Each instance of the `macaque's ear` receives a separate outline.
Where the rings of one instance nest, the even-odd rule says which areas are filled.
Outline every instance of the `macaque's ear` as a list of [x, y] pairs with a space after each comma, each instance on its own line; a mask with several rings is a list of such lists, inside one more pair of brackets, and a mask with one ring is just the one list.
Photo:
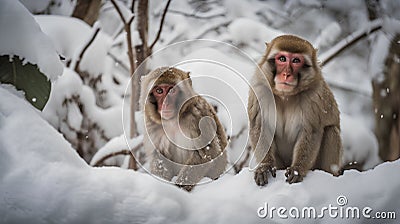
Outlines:
[[266, 42], [265, 43], [265, 44], [268, 49], [268, 44], [270, 43]]
[[189, 81], [189, 85], [192, 86], [192, 81], [190, 77], [190, 72], [186, 72], [188, 81]]

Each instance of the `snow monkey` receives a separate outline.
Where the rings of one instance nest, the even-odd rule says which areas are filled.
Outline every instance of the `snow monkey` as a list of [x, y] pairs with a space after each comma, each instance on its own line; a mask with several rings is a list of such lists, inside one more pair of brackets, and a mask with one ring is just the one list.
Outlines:
[[[307, 41], [294, 35], [282, 35], [267, 43], [267, 48], [265, 54], [259, 63], [259, 70], [254, 74], [252, 82], [252, 89], [249, 93], [248, 108], [250, 123], [250, 142], [252, 149], [268, 147], [267, 143], [258, 145], [263, 139], [270, 137], [272, 143], [270, 147], [262, 150], [269, 150], [260, 158], [259, 154], [255, 153], [256, 160], [259, 164], [255, 171], [254, 177], [256, 184], [262, 186], [268, 183], [268, 172], [275, 178], [277, 169], [286, 169], [286, 182], [291, 183], [301, 182], [309, 170], [321, 169], [334, 175], [338, 175], [341, 167], [341, 161], [342, 149], [340, 133], [340, 121], [338, 107], [333, 95], [321, 74], [321, 70], [317, 61], [317, 50]], [[275, 102], [267, 101], [263, 104], [258, 100], [267, 97], [263, 89], [268, 88], [266, 81], [269, 82]], [[276, 119], [265, 119], [274, 102], [276, 106]], [[267, 129], [265, 132], [259, 131], [263, 128]], [[276, 123], [275, 133], [272, 128]], [[266, 116], [262, 115], [261, 111], [265, 112]]]
[[151, 72], [147, 75], [143, 77], [141, 87], [141, 106], [144, 111], [145, 127], [144, 147], [150, 159], [150, 169], [152, 173], [164, 179], [169, 181], [173, 180], [175, 184], [189, 191], [204, 177], [208, 177], [212, 179], [217, 179], [220, 175], [224, 173], [227, 162], [226, 154], [224, 150], [227, 145], [227, 138], [224, 129], [219, 120], [213, 107], [202, 97], [193, 91], [192, 85], [192, 81], [188, 73], [173, 67], [161, 67]]

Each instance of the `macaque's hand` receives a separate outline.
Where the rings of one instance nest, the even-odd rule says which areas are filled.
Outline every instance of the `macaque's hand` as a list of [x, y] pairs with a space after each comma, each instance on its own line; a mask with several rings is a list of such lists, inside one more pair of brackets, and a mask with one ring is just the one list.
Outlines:
[[268, 173], [271, 173], [272, 177], [276, 178], [276, 167], [266, 163], [261, 163], [255, 172], [254, 179], [257, 185], [262, 186], [266, 185], [268, 182]]
[[288, 182], [290, 184], [300, 182], [302, 181], [305, 175], [302, 174], [302, 172], [300, 172], [298, 168], [292, 167], [288, 167], [286, 170], [285, 176], [287, 177], [286, 182]]

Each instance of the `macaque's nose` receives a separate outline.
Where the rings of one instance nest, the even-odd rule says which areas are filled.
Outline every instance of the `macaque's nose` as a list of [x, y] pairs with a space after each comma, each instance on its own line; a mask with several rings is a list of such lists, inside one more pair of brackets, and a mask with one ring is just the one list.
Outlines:
[[283, 73], [285, 81], [292, 75], [288, 72], [284, 72], [284, 75]]
[[163, 109], [167, 108], [169, 103], [168, 97], [165, 97], [163, 102], [162, 105]]
[[284, 69], [283, 74], [285, 80], [287, 80], [291, 75], [292, 77], [292, 70], [290, 66], [288, 66]]

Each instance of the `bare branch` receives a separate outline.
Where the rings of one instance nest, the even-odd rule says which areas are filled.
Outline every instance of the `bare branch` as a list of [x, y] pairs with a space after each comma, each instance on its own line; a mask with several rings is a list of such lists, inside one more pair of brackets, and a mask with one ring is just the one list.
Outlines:
[[246, 127], [243, 126], [236, 135], [234, 135], [230, 136], [229, 140], [232, 141], [239, 138], [243, 133], [245, 131]]
[[167, 12], [170, 4], [172, 0], [168, 0], [168, 2], [167, 2], [161, 18], [159, 29], [155, 38], [151, 45], [150, 44], [149, 48], [151, 51], [152, 49], [159, 39], [161, 35], [162, 30], [165, 18]]
[[129, 150], [125, 149], [122, 150], [117, 152], [114, 152], [105, 156], [98, 161], [92, 166], [96, 167], [102, 165], [104, 161], [112, 157], [119, 155], [129, 155], [131, 154]]
[[131, 155], [133, 158], [133, 153], [137, 151], [139, 148], [143, 146], [143, 143], [139, 144], [131, 150], [126, 149], [120, 150], [122, 151], [113, 152], [110, 154], [106, 155], [100, 159], [93, 165], [94, 167], [99, 166], [105, 162], [103, 161], [105, 161], [110, 158], [115, 156], [122, 155]]
[[95, 25], [95, 29], [90, 38], [90, 39], [84, 47], [76, 60], [76, 61], [75, 65], [73, 69], [78, 73], [80, 63], [83, 56], [86, 51], [93, 42], [96, 37], [98, 34], [100, 30], [100, 27]]
[[125, 25], [127, 23], [125, 18], [122, 13], [121, 10], [117, 4], [115, 0], [111, 0], [111, 2], [116, 10], [120, 17], [120, 18]]
[[369, 23], [369, 25], [359, 30], [358, 30], [351, 34], [342, 41], [341, 41], [334, 46], [320, 57], [322, 62], [321, 61], [321, 66], [325, 65], [338, 55], [344, 51], [344, 50], [358, 42], [360, 40], [366, 37], [370, 34], [381, 29], [382, 27], [382, 20], [376, 20]]
[[[135, 69], [134, 58], [132, 47], [131, 28], [131, 23], [133, 22], [134, 16], [131, 17], [128, 22], [126, 20], [121, 11], [121, 10], [116, 2], [116, 0], [111, 0], [112, 3], [119, 15], [124, 25], [124, 28], [126, 32], [127, 38], [128, 55], [130, 64], [130, 75], [132, 76], [134, 72]], [[132, 4], [134, 5], [134, 0]]]

